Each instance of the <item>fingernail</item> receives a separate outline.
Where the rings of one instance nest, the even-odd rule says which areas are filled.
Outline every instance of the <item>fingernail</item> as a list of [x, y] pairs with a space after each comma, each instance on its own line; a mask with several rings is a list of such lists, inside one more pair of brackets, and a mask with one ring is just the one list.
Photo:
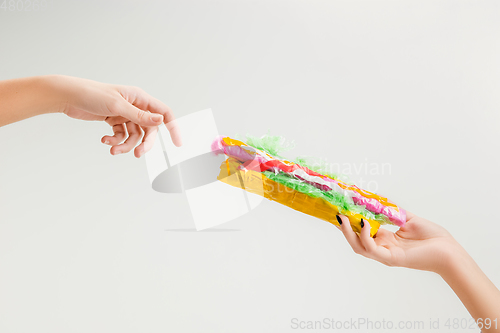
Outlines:
[[103, 142], [106, 144], [109, 144], [109, 141], [107, 140]]
[[339, 224], [342, 225], [342, 221], [340, 217], [337, 215], [336, 217]]
[[123, 151], [119, 151], [119, 150], [115, 152], [115, 155], [121, 154], [122, 152]]
[[362, 229], [364, 226], [364, 221], [361, 217], [361, 222], [360, 223]]
[[157, 114], [151, 116], [151, 120], [154, 122], [160, 122], [162, 120], [162, 116]]

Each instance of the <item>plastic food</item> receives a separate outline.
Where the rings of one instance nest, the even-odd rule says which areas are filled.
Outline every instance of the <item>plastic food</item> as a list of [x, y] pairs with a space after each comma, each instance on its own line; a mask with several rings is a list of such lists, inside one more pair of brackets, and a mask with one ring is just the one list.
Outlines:
[[406, 219], [406, 212], [386, 198], [346, 183], [331, 174], [314, 171], [315, 166], [306, 166], [305, 160], [299, 160], [300, 164], [289, 161], [280, 157], [281, 152], [290, 148], [281, 137], [271, 136], [264, 136], [260, 138], [248, 138], [246, 143], [226, 137], [219, 136], [212, 142], [212, 151], [217, 154], [224, 154], [228, 157], [222, 165], [218, 179], [228, 184], [262, 196], [285, 205], [291, 208], [327, 221], [339, 227], [336, 217], [339, 213], [348, 217], [355, 232], [360, 232], [361, 228], [360, 224], [362, 219], [369, 222], [371, 227], [370, 236], [375, 235], [381, 224], [393, 224], [399, 226], [404, 226]]

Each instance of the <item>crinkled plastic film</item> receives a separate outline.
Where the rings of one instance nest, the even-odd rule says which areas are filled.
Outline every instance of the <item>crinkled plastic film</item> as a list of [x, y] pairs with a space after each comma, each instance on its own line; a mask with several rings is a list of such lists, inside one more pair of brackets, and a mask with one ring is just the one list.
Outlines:
[[405, 224], [406, 212], [385, 198], [370, 192], [358, 188], [354, 185], [342, 182], [330, 174], [323, 175], [299, 164], [275, 157], [269, 153], [279, 154], [290, 146], [280, 137], [273, 137], [265, 136], [260, 139], [253, 138], [247, 141], [253, 143], [257, 147], [226, 137], [217, 137], [212, 144], [212, 150], [217, 153], [223, 153], [230, 157], [221, 165], [218, 179], [225, 183], [262, 196], [304, 213], [325, 220], [339, 227], [336, 217], [339, 213], [348, 217], [354, 231], [361, 232], [361, 219], [369, 222], [371, 227], [370, 233], [373, 238], [381, 224], [393, 224], [401, 226]]
[[[304, 187], [297, 187], [292, 188], [279, 181], [279, 177], [274, 180], [268, 177], [274, 175], [273, 173], [261, 173], [251, 170], [241, 170], [237, 168], [242, 164], [230, 157], [227, 161], [221, 164], [221, 171], [218, 178], [221, 181], [232, 186], [243, 189], [249, 192], [263, 196], [263, 197], [287, 206], [293, 209], [318, 218], [339, 226], [336, 217], [339, 212], [339, 208], [317, 194], [317, 189], [313, 187], [309, 193]], [[352, 212], [343, 212], [349, 219], [354, 231], [361, 232], [360, 222], [363, 215], [350, 213]], [[378, 221], [369, 220], [371, 228], [371, 236], [375, 235], [381, 225]], [[296, 190], [301, 188], [301, 191]]]

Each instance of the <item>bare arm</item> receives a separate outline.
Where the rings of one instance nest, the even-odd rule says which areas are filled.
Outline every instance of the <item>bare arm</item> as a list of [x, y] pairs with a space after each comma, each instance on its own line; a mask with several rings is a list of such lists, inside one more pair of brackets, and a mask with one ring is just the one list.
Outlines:
[[64, 103], [54, 91], [48, 82], [48, 77], [33, 77], [29, 78], [24, 78], [0, 81], [0, 126], [2, 126], [41, 114], [49, 113], [62, 112]]
[[450, 259], [449, 265], [439, 273], [460, 299], [471, 315], [482, 327], [482, 332], [500, 332], [500, 292], [497, 288], [483, 272], [471, 257], [463, 250], [458, 252]]
[[[178, 146], [182, 144], [180, 134], [171, 109], [160, 101], [136, 87], [106, 84], [90, 80], [60, 75], [49, 75], [0, 81], [0, 127], [5, 125], [38, 115], [49, 113], [63, 113], [72, 118], [83, 120], [105, 121], [113, 128], [114, 136], [104, 136], [101, 141], [111, 147], [110, 152], [114, 155], [128, 152], [134, 149], [135, 156], [139, 157], [152, 148], [159, 127], [163, 122], [170, 132], [174, 144]], [[135, 146], [142, 138], [142, 142], [136, 147]]]

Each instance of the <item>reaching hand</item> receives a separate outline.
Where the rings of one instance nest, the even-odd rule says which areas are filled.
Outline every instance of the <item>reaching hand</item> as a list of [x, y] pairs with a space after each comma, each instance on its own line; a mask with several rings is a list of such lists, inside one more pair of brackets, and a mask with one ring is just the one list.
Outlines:
[[[114, 155], [130, 152], [135, 146], [134, 154], [138, 158], [151, 149], [158, 131], [158, 126], [165, 123], [171, 135], [174, 144], [178, 146], [182, 145], [180, 134], [171, 109], [160, 101], [149, 95], [141, 89], [135, 87], [107, 84], [79, 78], [62, 76], [54, 76], [52, 83], [64, 101], [61, 111], [70, 117], [82, 120], [103, 120], [113, 128], [114, 136], [104, 136], [100, 141], [111, 146], [110, 152]], [[143, 141], [135, 148], [141, 137]]]
[[430, 271], [439, 273], [446, 268], [450, 257], [458, 251], [464, 251], [448, 231], [442, 227], [432, 222], [407, 212], [407, 220], [406, 225], [394, 233], [382, 228], [380, 228], [374, 238], [370, 238], [370, 227], [368, 221], [364, 221], [365, 226], [363, 227], [359, 236], [353, 231], [347, 217], [341, 215], [342, 222], [341, 229], [349, 243], [355, 252], [364, 256], [375, 260], [389, 266], [398, 266]]

